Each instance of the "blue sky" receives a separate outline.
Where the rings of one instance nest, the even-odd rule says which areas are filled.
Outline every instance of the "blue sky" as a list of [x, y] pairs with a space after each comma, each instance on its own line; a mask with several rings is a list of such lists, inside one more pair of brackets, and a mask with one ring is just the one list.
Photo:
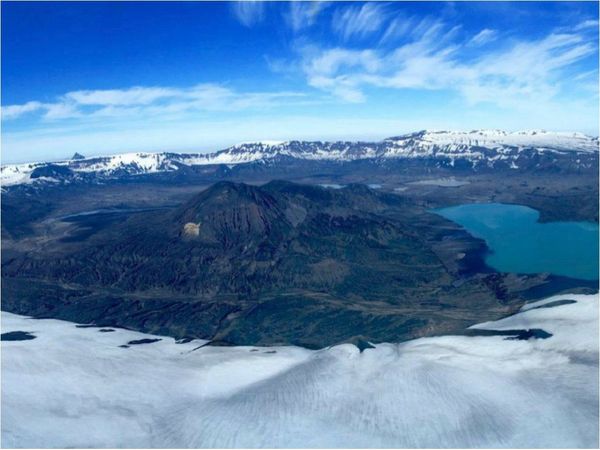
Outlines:
[[270, 2], [105, 2], [2, 2], [2, 162], [66, 158], [76, 151], [89, 156], [128, 151], [213, 151], [242, 141], [302, 139], [377, 139], [421, 129], [547, 129], [598, 134], [598, 4], [594, 2], [395, 2]]

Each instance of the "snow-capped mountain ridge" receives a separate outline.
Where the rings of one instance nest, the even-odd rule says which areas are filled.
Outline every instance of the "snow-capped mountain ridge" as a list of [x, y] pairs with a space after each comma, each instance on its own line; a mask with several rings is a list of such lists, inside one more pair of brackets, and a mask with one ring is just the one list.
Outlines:
[[598, 152], [598, 139], [581, 133], [573, 132], [550, 132], [543, 130], [534, 130], [511, 132], [499, 130], [475, 130], [468, 132], [446, 131], [432, 131], [424, 130], [415, 133], [389, 138], [385, 141], [400, 143], [406, 142], [416, 145], [421, 148], [436, 147], [478, 147], [493, 148], [511, 147], [544, 149], [560, 151]]
[[[474, 168], [486, 166], [492, 169], [497, 162], [502, 162], [514, 169], [518, 169], [523, 158], [546, 153], [582, 155], [583, 159], [598, 156], [598, 138], [574, 132], [552, 132], [541, 130], [510, 132], [498, 130], [447, 131], [424, 130], [390, 138], [377, 142], [360, 142], [340, 141], [332, 142], [310, 141], [265, 141], [241, 143], [220, 151], [206, 154], [190, 153], [148, 153], [142, 152], [69, 160], [52, 163], [34, 163], [2, 166], [0, 179], [3, 186], [31, 183], [40, 180], [47, 182], [62, 178], [68, 173], [74, 175], [95, 174], [101, 177], [113, 177], [121, 175], [135, 175], [177, 171], [184, 166], [225, 165], [229, 167], [244, 164], [269, 162], [275, 164], [285, 161], [336, 162], [342, 163], [363, 160], [384, 164], [389, 160], [416, 159], [434, 159], [442, 166], [453, 167], [457, 161], [467, 162]], [[577, 158], [575, 163], [590, 166], [590, 163]]]

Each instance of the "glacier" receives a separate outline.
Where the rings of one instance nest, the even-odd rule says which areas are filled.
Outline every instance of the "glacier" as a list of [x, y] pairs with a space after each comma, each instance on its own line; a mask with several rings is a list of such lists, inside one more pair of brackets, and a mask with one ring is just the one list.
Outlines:
[[[547, 339], [511, 340], [503, 336], [445, 336], [424, 338], [397, 344], [386, 342], [360, 352], [354, 345], [344, 344], [316, 351], [295, 347], [214, 347], [197, 340], [180, 344], [170, 338], [115, 328], [113, 332], [99, 332], [99, 327], [78, 327], [73, 323], [50, 319], [33, 319], [2, 311], [2, 332], [28, 331], [37, 337], [29, 341], [2, 341], [2, 413], [1, 434], [3, 447], [391, 447], [555, 447], [598, 447], [598, 295], [562, 295], [526, 304], [519, 313], [498, 321], [480, 324], [474, 328], [496, 330], [541, 328], [553, 335]], [[161, 339], [155, 343], [119, 347], [138, 339]]]

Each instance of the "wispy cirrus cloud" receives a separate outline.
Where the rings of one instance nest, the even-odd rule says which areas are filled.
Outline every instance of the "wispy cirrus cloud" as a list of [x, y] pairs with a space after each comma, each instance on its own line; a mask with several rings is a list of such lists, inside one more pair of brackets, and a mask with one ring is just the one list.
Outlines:
[[264, 19], [266, 3], [264, 1], [256, 0], [248, 0], [244, 1], [231, 2], [231, 10], [238, 21], [247, 27], [253, 26], [259, 23]]
[[370, 49], [359, 50], [336, 48], [323, 51], [315, 47], [305, 47], [303, 51], [304, 55], [303, 69], [307, 76], [308, 84], [313, 87], [325, 90], [348, 102], [361, 102], [365, 100], [365, 96], [356, 83], [360, 77], [376, 75], [381, 69], [382, 61], [376, 51]]
[[387, 19], [389, 14], [386, 5], [381, 3], [365, 3], [338, 9], [334, 13], [332, 20], [332, 29], [346, 40], [353, 38], [362, 38], [372, 33], [379, 31]]
[[132, 87], [127, 89], [83, 90], [69, 92], [57, 98], [55, 102], [47, 103], [31, 101], [21, 105], [11, 105], [2, 107], [2, 120], [16, 119], [27, 114], [37, 114], [43, 120], [114, 118], [181, 114], [196, 111], [237, 111], [256, 108], [265, 108], [301, 100], [306, 94], [290, 91], [260, 92], [240, 92], [215, 84], [201, 84], [188, 88], [164, 87]]
[[360, 102], [366, 100], [365, 90], [369, 87], [399, 89], [446, 90], [458, 93], [470, 104], [489, 102], [501, 106], [530, 104], [540, 101], [548, 101], [561, 93], [565, 81], [583, 71], [577, 64], [597, 53], [597, 35], [586, 31], [591, 29], [586, 22], [575, 28], [581, 31], [563, 32], [556, 30], [541, 38], [528, 40], [505, 39], [502, 46], [464, 58], [468, 47], [485, 45], [498, 37], [498, 33], [486, 28], [471, 36], [466, 36], [457, 25], [453, 27], [439, 20], [435, 21], [426, 18], [406, 29], [397, 29], [402, 25], [392, 22], [383, 34], [382, 41], [391, 41], [390, 34], [403, 35], [402, 43], [369, 48], [341, 47], [329, 48], [310, 43], [300, 49], [301, 66], [309, 85], [326, 91], [348, 102]]
[[320, 1], [293, 1], [289, 3], [289, 9], [284, 15], [286, 21], [293, 31], [299, 31], [303, 29], [308, 28], [315, 24], [316, 21], [320, 12], [330, 6], [330, 2]]
[[597, 31], [599, 24], [599, 20], [589, 19], [581, 22], [573, 28], [573, 31], [580, 31], [590, 29], [596, 29]]
[[381, 44], [387, 44], [393, 42], [410, 34], [415, 25], [415, 20], [410, 18], [404, 17], [396, 17], [391, 20], [387, 26], [383, 29], [384, 31], [380, 41]]
[[468, 43], [469, 45], [478, 46], [484, 45], [497, 39], [498, 35], [497, 31], [491, 29], [485, 28], [475, 35], [471, 39]]
[[114, 106], [119, 105], [144, 105], [152, 103], [160, 99], [185, 96], [183, 91], [179, 89], [156, 87], [135, 87], [124, 90], [120, 89], [100, 90], [82, 90], [67, 93], [64, 97], [68, 101], [81, 105], [101, 105], [105, 106], [110, 105]]
[[[331, 1], [325, 1], [311, 0], [307, 1], [299, 0], [294, 0], [287, 2], [281, 2], [287, 6], [281, 11], [281, 15], [286, 25], [295, 32], [298, 32], [309, 28], [315, 24], [321, 12], [331, 5]], [[277, 2], [271, 3], [267, 1], [255, 0], [250, 0], [246, 1], [231, 2], [231, 10], [235, 18], [243, 25], [247, 27], [252, 27], [263, 22], [266, 16], [267, 8], [274, 10]]]

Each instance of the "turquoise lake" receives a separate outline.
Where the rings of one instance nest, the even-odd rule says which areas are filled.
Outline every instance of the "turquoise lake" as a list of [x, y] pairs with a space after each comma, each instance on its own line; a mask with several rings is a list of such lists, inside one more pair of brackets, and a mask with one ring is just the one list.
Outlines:
[[474, 236], [485, 240], [490, 250], [485, 259], [487, 265], [500, 272], [525, 273], [529, 274], [547, 272], [557, 275], [586, 280], [597, 280], [599, 267], [598, 238], [599, 225], [589, 222], [558, 222], [542, 223], [538, 222], [539, 212], [526, 206], [495, 203], [467, 204], [434, 210], [438, 214], [459, 224]]

